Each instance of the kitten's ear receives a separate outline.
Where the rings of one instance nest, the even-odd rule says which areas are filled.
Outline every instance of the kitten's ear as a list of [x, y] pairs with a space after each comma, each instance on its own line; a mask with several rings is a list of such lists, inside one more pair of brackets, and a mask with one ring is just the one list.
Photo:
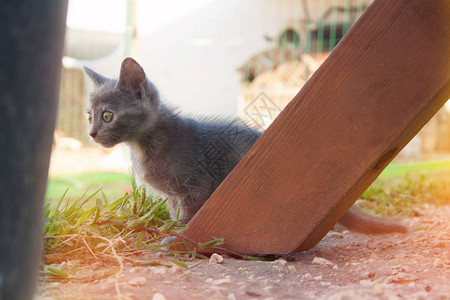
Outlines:
[[93, 81], [96, 86], [99, 86], [107, 82], [109, 79], [97, 73], [91, 69], [85, 66], [83, 68], [85, 71]]
[[136, 99], [142, 99], [147, 94], [149, 89], [147, 79], [143, 69], [133, 58], [127, 58], [122, 62], [120, 75], [118, 85], [117, 87], [121, 90], [129, 92]]

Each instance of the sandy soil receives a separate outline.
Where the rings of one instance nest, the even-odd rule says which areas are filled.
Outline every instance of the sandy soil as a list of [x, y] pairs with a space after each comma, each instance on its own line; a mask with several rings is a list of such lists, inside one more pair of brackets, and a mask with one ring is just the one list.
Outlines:
[[162, 257], [152, 253], [143, 253], [133, 259], [150, 260], [156, 259], [170, 266], [134, 266], [130, 261], [124, 260], [122, 270], [114, 259], [104, 262], [96, 261], [88, 256], [69, 260], [62, 257], [55, 267], [79, 265], [78, 269], [71, 279], [63, 280], [56, 280], [45, 275], [40, 276], [35, 299], [211, 299], [390, 299], [450, 299], [450, 206], [423, 206], [417, 208], [418, 216], [404, 221], [414, 230], [408, 235], [396, 234], [372, 237], [340, 230], [331, 231], [314, 249], [272, 261], [245, 261], [223, 256], [224, 260], [220, 263], [214, 260], [198, 259], [188, 262], [190, 265], [201, 264], [188, 270], [175, 265], [168, 260], [174, 256]]

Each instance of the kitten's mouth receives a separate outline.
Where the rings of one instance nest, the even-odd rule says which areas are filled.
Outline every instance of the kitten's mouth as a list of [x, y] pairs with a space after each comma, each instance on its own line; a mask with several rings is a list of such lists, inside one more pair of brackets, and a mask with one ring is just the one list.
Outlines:
[[92, 139], [98, 144], [99, 144], [104, 147], [106, 148], [110, 148], [116, 145], [117, 143], [112, 142], [108, 141], [100, 140], [97, 138]]

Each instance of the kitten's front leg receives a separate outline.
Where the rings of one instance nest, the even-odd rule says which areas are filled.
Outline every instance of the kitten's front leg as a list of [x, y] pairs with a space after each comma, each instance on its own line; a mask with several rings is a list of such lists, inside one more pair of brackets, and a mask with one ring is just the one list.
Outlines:
[[164, 250], [166, 251], [169, 250], [169, 245], [174, 243], [177, 238], [176, 236], [168, 236], [164, 238], [163, 238], [160, 244], [160, 245], [164, 245], [166, 246], [159, 249]]
[[[184, 202], [177, 200], [180, 198], [170, 197], [167, 202], [170, 214], [171, 219], [173, 220], [178, 219], [180, 224], [187, 224], [190, 219], [189, 217], [188, 219], [188, 213], [185, 207], [179, 205]], [[161, 240], [160, 245], [169, 245], [174, 243], [177, 238], [176, 236], [168, 236], [166, 237]], [[161, 248], [161, 250], [168, 251], [170, 246], [166, 246], [166, 247]]]
[[172, 220], [178, 219], [181, 225], [182, 224], [187, 224], [187, 222], [191, 219], [189, 218], [188, 217], [188, 213], [184, 206], [181, 204], [183, 204], [182, 197], [175, 197], [173, 196], [168, 198], [167, 205], [169, 210], [170, 216]]
[[172, 219], [178, 218], [181, 224], [187, 224], [202, 206], [206, 200], [195, 198], [188, 194], [187, 196], [176, 197], [172, 197], [168, 199], [168, 206], [170, 214]]
[[[185, 224], [189, 221], [187, 220], [183, 220], [182, 216], [186, 213], [183, 209], [183, 208], [179, 206], [180, 203], [179, 198], [173, 196], [168, 198], [167, 204], [169, 211], [171, 219], [173, 220], [177, 219], [177, 215], [180, 222], [180, 224]], [[168, 245], [172, 244], [176, 240], [177, 236], [168, 236], [164, 238], [163, 238], [159, 245]], [[166, 251], [169, 250], [169, 246], [165, 247], [159, 249]]]
[[[172, 219], [178, 218], [180, 224], [187, 224], [190, 220], [196, 213], [201, 207], [205, 201], [191, 197], [191, 195], [186, 196], [178, 198], [173, 197], [168, 199], [168, 205], [170, 213]], [[168, 236], [161, 241], [161, 245], [168, 245], [174, 243], [177, 238], [176, 236]], [[165, 247], [161, 250], [168, 250], [168, 247]]]

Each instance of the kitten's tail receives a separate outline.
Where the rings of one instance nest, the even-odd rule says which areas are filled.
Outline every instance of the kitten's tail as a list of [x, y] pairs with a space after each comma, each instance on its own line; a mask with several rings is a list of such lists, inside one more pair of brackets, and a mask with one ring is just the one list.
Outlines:
[[353, 207], [343, 216], [339, 223], [348, 229], [352, 231], [358, 232], [366, 234], [375, 234], [398, 233], [409, 233], [409, 228], [404, 225], [397, 222], [389, 219], [381, 218], [369, 215], [360, 211], [356, 211]]

